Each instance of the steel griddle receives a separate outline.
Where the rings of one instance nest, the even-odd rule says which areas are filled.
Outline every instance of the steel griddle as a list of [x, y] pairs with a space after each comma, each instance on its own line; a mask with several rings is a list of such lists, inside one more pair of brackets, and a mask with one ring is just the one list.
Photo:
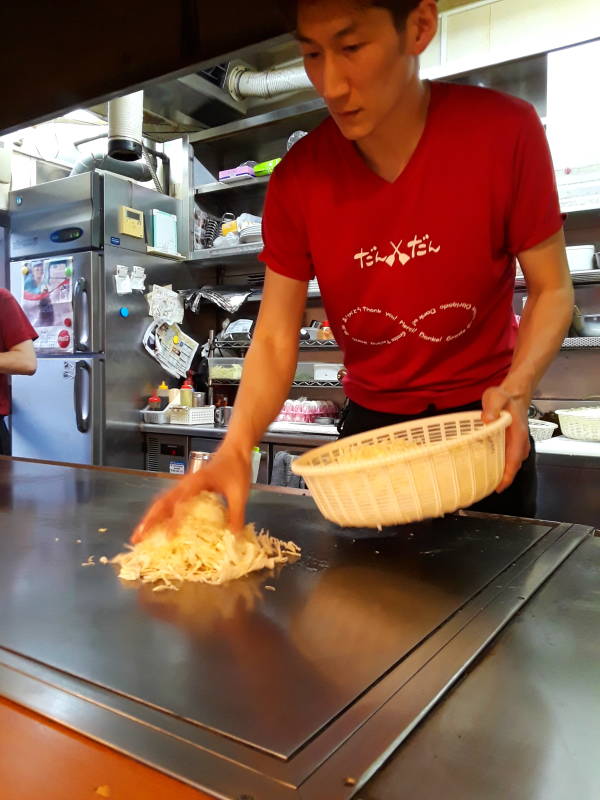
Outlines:
[[590, 532], [582, 527], [471, 515], [455, 516], [373, 534], [336, 528], [323, 519], [310, 498], [256, 491], [252, 496], [247, 517], [277, 537], [297, 541], [304, 553], [298, 562], [274, 572], [262, 572], [223, 587], [189, 585], [174, 594], [118, 581], [113, 566], [81, 566], [89, 558], [110, 557], [121, 551], [151, 497], [170, 482], [143, 474], [0, 460], [0, 693], [220, 797], [340, 799], [352, 796], [525, 601]]

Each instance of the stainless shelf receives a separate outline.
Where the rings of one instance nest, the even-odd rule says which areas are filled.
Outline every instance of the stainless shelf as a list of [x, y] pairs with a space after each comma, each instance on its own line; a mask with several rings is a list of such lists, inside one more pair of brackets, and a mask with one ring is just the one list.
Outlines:
[[[336, 351], [340, 349], [336, 341], [328, 341], [326, 342], [301, 342], [299, 345], [299, 350], [304, 351]], [[250, 346], [250, 342], [231, 342], [221, 340], [213, 342], [216, 350], [225, 349], [246, 351]]]
[[[600, 269], [593, 269], [587, 271], [572, 273], [571, 274], [572, 281], [574, 285], [583, 284], [591, 284], [600, 283]], [[526, 288], [525, 278], [516, 278], [515, 283], [515, 288]]]
[[264, 246], [262, 242], [239, 245], [234, 247], [218, 248], [212, 248], [193, 252], [189, 260], [193, 262], [211, 262], [232, 263], [247, 260], [253, 260], [254, 257], [261, 253]]
[[561, 348], [562, 351], [577, 350], [586, 349], [584, 350], [600, 349], [600, 337], [571, 337], [566, 339], [565, 339]]
[[278, 109], [265, 113], [195, 133], [189, 135], [190, 144], [203, 144], [216, 141], [240, 134], [247, 134], [252, 131], [279, 123], [293, 120], [304, 115], [311, 115], [316, 114], [326, 116], [327, 112], [326, 105], [320, 97], [303, 103]]
[[[295, 381], [291, 384], [292, 388], [335, 388], [339, 389], [342, 388], [342, 384], [338, 380], [334, 381]], [[211, 379], [211, 384], [219, 386], [230, 385], [239, 385], [241, 380], [225, 379], [215, 379]]]
[[196, 196], [213, 194], [236, 190], [245, 190], [267, 185], [271, 176], [264, 176], [232, 183], [214, 182], [198, 186], [193, 189]]

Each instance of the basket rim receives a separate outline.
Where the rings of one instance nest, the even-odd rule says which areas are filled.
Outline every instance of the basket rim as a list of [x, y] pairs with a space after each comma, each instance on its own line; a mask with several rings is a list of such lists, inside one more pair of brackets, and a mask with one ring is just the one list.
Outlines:
[[[454, 439], [427, 445], [422, 445], [385, 456], [379, 455], [345, 464], [334, 464], [318, 465], [304, 464], [317, 453], [324, 453], [337, 447], [340, 440], [315, 448], [294, 460], [291, 466], [293, 473], [303, 477], [319, 477], [333, 474], [337, 475], [361, 471], [368, 467], [375, 466], [379, 467], [401, 463], [410, 459], [428, 457], [443, 451], [447, 452], [462, 446], [466, 443], [472, 442], [485, 438], [509, 427], [512, 422], [511, 413], [502, 410], [498, 419], [486, 424], [479, 430]], [[420, 423], [431, 421], [451, 420], [458, 421], [481, 416], [481, 411], [477, 410], [435, 416], [373, 429], [372, 434], [385, 431], [406, 429]], [[367, 432], [348, 437], [342, 441], [346, 443], [362, 439]]]
[[[590, 406], [588, 407], [575, 407], [567, 409], [560, 409], [556, 411], [559, 419], [561, 415], [582, 419], [589, 419], [590, 421], [597, 422], [600, 420], [600, 406]], [[595, 413], [589, 414], [590, 411]]]
[[550, 421], [532, 419], [528, 421], [529, 426], [539, 426], [547, 429], [551, 428], [555, 429], [559, 426], [555, 423]]

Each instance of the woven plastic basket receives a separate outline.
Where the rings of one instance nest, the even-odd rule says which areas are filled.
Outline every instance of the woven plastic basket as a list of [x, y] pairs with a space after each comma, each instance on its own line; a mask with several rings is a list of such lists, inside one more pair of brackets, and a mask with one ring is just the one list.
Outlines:
[[529, 430], [534, 441], [543, 441], [551, 438], [558, 427], [557, 423], [541, 420], [529, 420]]
[[562, 432], [566, 437], [583, 441], [600, 441], [600, 407], [584, 407], [557, 411]]
[[214, 424], [215, 406], [207, 406], [195, 408], [180, 406], [170, 406], [169, 420], [171, 424], [184, 425], [210, 425]]
[[304, 479], [323, 515], [329, 520], [342, 526], [371, 528], [402, 524], [443, 515], [471, 505], [493, 492], [500, 482], [505, 468], [505, 432], [511, 421], [511, 415], [504, 411], [498, 420], [488, 424], [481, 422], [481, 411], [475, 411], [441, 416], [390, 426], [354, 436], [317, 448], [296, 459], [292, 465], [292, 471]]

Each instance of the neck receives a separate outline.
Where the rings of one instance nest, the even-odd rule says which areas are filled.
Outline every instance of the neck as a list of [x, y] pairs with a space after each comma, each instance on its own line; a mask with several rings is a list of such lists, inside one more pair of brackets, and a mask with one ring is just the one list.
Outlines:
[[416, 77], [408, 84], [401, 101], [373, 132], [367, 137], [356, 142], [356, 147], [370, 168], [383, 179], [392, 182], [398, 178], [410, 160], [423, 134], [427, 119], [431, 91], [429, 85]]

